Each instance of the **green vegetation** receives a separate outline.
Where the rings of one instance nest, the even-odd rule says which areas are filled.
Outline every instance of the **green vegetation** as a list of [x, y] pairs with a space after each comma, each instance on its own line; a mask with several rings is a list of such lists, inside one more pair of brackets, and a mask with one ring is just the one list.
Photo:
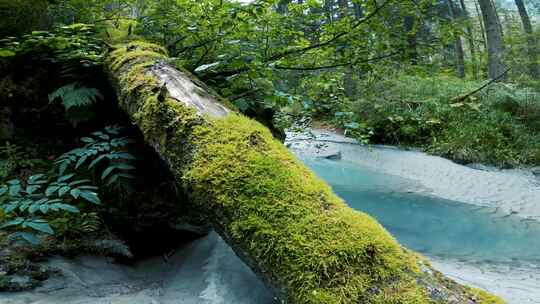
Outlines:
[[424, 290], [416, 284], [415, 276], [421, 274], [413, 256], [404, 251], [388, 233], [372, 218], [349, 208], [331, 191], [329, 187], [297, 160], [259, 124], [238, 116], [232, 115], [226, 119], [213, 121], [209, 127], [194, 129], [194, 142], [200, 143], [189, 171], [183, 176], [196, 194], [196, 203], [207, 212], [217, 209], [223, 212], [227, 229], [235, 240], [241, 240], [244, 247], [264, 270], [270, 270], [290, 292], [290, 300], [296, 303], [355, 303], [359, 302], [380, 303], [430, 303]]
[[[81, 209], [90, 212], [94, 209], [84, 203], [101, 204], [97, 193], [98, 189], [97, 185], [111, 186], [115, 183], [122, 185], [121, 181], [135, 177], [127, 172], [136, 168], [128, 162], [136, 158], [125, 150], [126, 146], [130, 141], [124, 137], [118, 137], [121, 128], [115, 127], [107, 127], [104, 132], [95, 132], [89, 137], [85, 137], [80, 140], [87, 143], [84, 147], [75, 149], [62, 155], [55, 161], [58, 173], [53, 172], [32, 175], [23, 179], [15, 178], [0, 186], [0, 208], [6, 221], [0, 225], [0, 229], [7, 229], [15, 232], [10, 235], [11, 239], [21, 238], [35, 245], [42, 243], [35, 233], [54, 235], [54, 230], [48, 222], [68, 224], [61, 218], [63, 217], [69, 221], [77, 219], [67, 213], [79, 214]], [[85, 162], [89, 162], [87, 170], [95, 170], [92, 172], [79, 172]], [[96, 180], [96, 176], [100, 176], [99, 184]], [[106, 159], [108, 164], [103, 164]]]
[[[208, 215], [219, 231], [251, 260], [260, 273], [271, 279], [280, 297], [293, 303], [401, 303], [405, 304], [438, 303], [428, 294], [428, 286], [450, 289], [453, 295], [467, 302], [474, 294], [468, 289], [457, 285], [450, 287], [443, 277], [432, 276], [423, 267], [431, 268], [417, 255], [402, 248], [384, 228], [368, 215], [351, 209], [331, 191], [329, 187], [298, 160], [260, 123], [238, 114], [231, 114], [223, 118], [200, 117], [195, 110], [172, 98], [160, 95], [158, 82], [149, 70], [159, 54], [153, 51], [156, 47], [143, 43], [133, 42], [116, 47], [106, 62], [111, 78], [115, 80], [121, 106], [139, 126], [147, 142], [155, 148], [168, 164], [177, 180], [181, 180], [190, 197], [190, 202]], [[477, 298], [483, 303], [495, 303], [487, 298]]]
[[[538, 48], [539, 26], [528, 14], [539, 14], [538, 5], [515, 0], [516, 12], [498, 0], [466, 1], [448, 0], [388, 1], [364, 0], [256, 0], [252, 1], [210, 0], [141, 1], [137, 0], [0, 0], [0, 144], [0, 249], [0, 266], [8, 268], [9, 275], [30, 270], [34, 287], [43, 276], [29, 260], [40, 254], [95, 251], [96, 246], [130, 257], [128, 248], [108, 242], [115, 234], [124, 238], [135, 248], [146, 248], [150, 238], [171, 244], [167, 237], [178, 221], [203, 223], [207, 217], [253, 259], [255, 267], [272, 275], [271, 279], [293, 303], [432, 303], [431, 285], [457, 295], [464, 302], [500, 303], [499, 299], [427, 273], [434, 273], [423, 259], [402, 248], [378, 223], [365, 214], [351, 211], [330, 189], [290, 155], [273, 136], [282, 140], [285, 128], [319, 122], [332, 125], [362, 142], [414, 147], [464, 163], [478, 162], [507, 167], [540, 164], [540, 97]], [[232, 110], [232, 114], [222, 119], [209, 118], [175, 100], [149, 70], [158, 63], [174, 66], [198, 87]], [[112, 125], [137, 123], [138, 130], [129, 129], [126, 136]], [[0, 289], [19, 289], [0, 277]], [[21, 239], [34, 244], [17, 253]], [[141, 230], [152, 236], [142, 241], [135, 240]]]
[[532, 165], [540, 163], [540, 92], [530, 88], [521, 88], [514, 85], [498, 83], [462, 100], [462, 95], [480, 87], [483, 83], [476, 81], [466, 81], [450, 76], [429, 77], [407, 76], [401, 75], [389, 80], [376, 81], [368, 85], [368, 94], [363, 98], [353, 102], [346, 107], [356, 119], [364, 123], [362, 132], [370, 132], [372, 142], [408, 146], [420, 146], [428, 151], [462, 162], [490, 163], [502, 166]]

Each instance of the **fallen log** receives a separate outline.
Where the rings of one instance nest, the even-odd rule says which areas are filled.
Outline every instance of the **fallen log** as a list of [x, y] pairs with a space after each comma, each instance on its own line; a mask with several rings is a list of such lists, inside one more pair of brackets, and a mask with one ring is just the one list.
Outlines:
[[457, 284], [433, 269], [424, 258], [404, 248], [376, 221], [366, 214], [352, 210], [320, 179], [299, 161], [262, 125], [239, 114], [227, 103], [190, 74], [167, 63], [167, 54], [161, 47], [143, 42], [133, 42], [116, 47], [107, 57], [106, 70], [117, 94], [119, 105], [141, 130], [147, 143], [152, 146], [168, 166], [179, 184], [186, 189], [192, 205], [207, 215], [214, 228], [239, 256], [273, 291], [281, 303], [308, 303], [313, 304], [358, 303], [503, 303], [499, 299], [484, 292]]

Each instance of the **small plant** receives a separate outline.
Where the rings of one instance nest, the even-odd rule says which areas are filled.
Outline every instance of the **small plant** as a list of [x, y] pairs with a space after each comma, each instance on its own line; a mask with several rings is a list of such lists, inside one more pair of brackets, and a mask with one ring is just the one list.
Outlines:
[[0, 146], [0, 181], [10, 177], [19, 169], [24, 168], [32, 168], [39, 165], [43, 165], [45, 163], [43, 161], [32, 157], [30, 152], [18, 145], [10, 142], [6, 141], [4, 145]]
[[72, 167], [76, 170], [82, 168], [89, 170], [95, 170], [98, 166], [102, 165], [103, 170], [100, 176], [100, 182], [104, 182], [105, 186], [110, 186], [116, 184], [127, 189], [130, 185], [125, 181], [135, 177], [129, 173], [136, 168], [130, 163], [136, 158], [131, 154], [126, 152], [128, 144], [133, 141], [125, 137], [120, 137], [121, 128], [116, 126], [109, 126], [103, 131], [94, 132], [88, 137], [80, 138], [86, 145], [68, 152], [62, 155], [57, 159], [56, 164], [60, 174], [64, 174], [67, 169]]
[[66, 111], [66, 118], [73, 123], [89, 120], [92, 116], [89, 108], [99, 100], [104, 98], [98, 89], [87, 87], [83, 84], [75, 82], [61, 87], [49, 95], [49, 102], [52, 103], [60, 99]]
[[[13, 179], [0, 186], [0, 212], [7, 221], [0, 225], [0, 229], [6, 229], [13, 232], [11, 238], [24, 240], [35, 245], [41, 242], [39, 235], [54, 235], [56, 231], [52, 228], [56, 225], [64, 233], [84, 233], [97, 231], [100, 224], [99, 218], [95, 212], [85, 212], [73, 222], [68, 214], [79, 214], [82, 207], [88, 210], [87, 206], [99, 205], [101, 201], [98, 194], [99, 184], [106, 186], [117, 185], [128, 189], [129, 181], [135, 177], [127, 172], [136, 169], [130, 162], [136, 158], [126, 151], [131, 139], [119, 136], [122, 128], [115, 126], [109, 126], [104, 131], [94, 132], [88, 137], [81, 138], [82, 142], [87, 143], [83, 147], [72, 150], [60, 156], [55, 163], [55, 169], [46, 174], [36, 174], [24, 179]], [[20, 155], [14, 152], [20, 150], [11, 148], [12, 155]], [[86, 178], [88, 173], [99, 178]]]
[[89, 185], [90, 180], [72, 180], [74, 174], [61, 175], [56, 180], [50, 181], [44, 173], [30, 176], [27, 180], [12, 179], [0, 187], [0, 200], [2, 203], [1, 207], [4, 213], [15, 219], [6, 222], [0, 226], [1, 229], [10, 228], [14, 228], [18, 231], [11, 235], [12, 238], [21, 238], [32, 244], [39, 244], [41, 240], [35, 235], [38, 233], [53, 235], [54, 231], [44, 217], [49, 215], [54, 212], [60, 212], [79, 213], [79, 209], [76, 204], [86, 201], [95, 204], [101, 204], [96, 191], [97, 187]]

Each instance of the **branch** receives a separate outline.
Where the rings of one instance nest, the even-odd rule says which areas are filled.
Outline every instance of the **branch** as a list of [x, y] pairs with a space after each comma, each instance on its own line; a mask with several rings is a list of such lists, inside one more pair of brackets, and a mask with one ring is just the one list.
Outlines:
[[363, 60], [360, 60], [352, 62], [340, 63], [332, 65], [323, 66], [307, 67], [296, 67], [282, 66], [278, 66], [274, 67], [277, 69], [286, 70], [292, 70], [311, 71], [325, 69], [329, 69], [339, 67], [352, 65], [356, 64], [367, 63], [384, 59], [394, 56], [401, 53], [401, 50], [399, 50], [391, 53]]
[[477, 93], [493, 83], [499, 80], [505, 76], [510, 70], [512, 68], [508, 68], [502, 73], [498, 76], [492, 79], [485, 84], [478, 88], [464, 95], [462, 95], [452, 98], [451, 101], [452, 103], [461, 102], [465, 100], [469, 97]]
[[241, 73], [243, 73], [248, 71], [251, 69], [247, 66], [246, 66], [235, 69], [212, 72], [204, 73], [204, 75], [200, 75], [201, 79], [203, 80], [212, 79], [218, 77], [226, 77]]
[[336, 35], [328, 40], [323, 42], [311, 45], [307, 47], [293, 49], [274, 55], [269, 58], [264, 61], [269, 62], [274, 61], [293, 54], [302, 53], [314, 49], [326, 46], [331, 44], [340, 38], [349, 34], [353, 30], [362, 24], [368, 21], [375, 16], [389, 3], [394, 0], [386, 0], [381, 6], [377, 6], [375, 10], [365, 17], [361, 19], [354, 24], [350, 30], [341, 32]]
[[234, 101], [239, 99], [257, 92], [261, 90], [260, 88], [256, 88], [234, 95], [232, 95], [226, 98], [230, 101]]
[[196, 44], [183, 47], [182, 49], [177, 52], [176, 52], [175, 56], [177, 56], [187, 51], [188, 50], [197, 49], [195, 48], [203, 47], [207, 44], [215, 41], [219, 39], [215, 38], [213, 39], [205, 40], [201, 42]]

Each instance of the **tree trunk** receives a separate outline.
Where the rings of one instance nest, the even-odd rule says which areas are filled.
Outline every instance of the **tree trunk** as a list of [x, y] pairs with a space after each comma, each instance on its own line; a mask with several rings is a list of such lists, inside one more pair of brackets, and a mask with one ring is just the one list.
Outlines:
[[[465, 78], [465, 67], [464, 52], [462, 43], [460, 35], [455, 34], [454, 48], [456, 72], [459, 78]], [[457, 21], [459, 14], [452, 0], [447, 0], [452, 21]]]
[[482, 14], [482, 16], [484, 23], [487, 40], [488, 62], [488, 76], [493, 79], [503, 74], [506, 70], [504, 62], [505, 53], [504, 46], [495, 8], [493, 5], [491, 0], [478, 0]]
[[467, 40], [468, 40], [470, 55], [471, 55], [472, 73], [474, 79], [478, 79], [479, 76], [478, 71], [479, 67], [478, 62], [476, 51], [476, 44], [474, 40], [473, 30], [471, 24], [471, 20], [466, 6], [464, 0], [460, 0], [461, 10], [461, 15], [466, 21]]
[[404, 24], [406, 35], [407, 46], [406, 51], [406, 56], [409, 61], [411, 65], [418, 65], [417, 37], [417, 33], [415, 27], [416, 17], [408, 15], [410, 16], [405, 16], [404, 20]]
[[515, 0], [523, 26], [524, 31], [527, 36], [527, 50], [529, 58], [529, 62], [528, 67], [530, 76], [535, 79], [538, 79], [540, 75], [540, 71], [538, 63], [538, 54], [536, 49], [538, 45], [536, 38], [534, 35], [530, 19], [528, 13], [524, 4], [523, 0]]
[[491, 4], [494, 9], [495, 14], [496, 18], [496, 20], [500, 33], [501, 37], [504, 37], [504, 31], [500, 16], [499, 17], [499, 12], [498, 12], [496, 4], [494, 1], [495, 0], [491, 0]]
[[277, 12], [281, 14], [286, 14], [288, 11], [288, 6], [291, 2], [291, 0], [279, 0], [277, 4]]
[[[356, 95], [356, 81], [354, 78], [354, 68], [351, 66], [346, 66], [343, 79], [343, 84], [345, 92], [346, 98], [353, 99]], [[338, 0], [339, 10], [339, 17], [340, 19], [348, 17], [350, 14], [349, 0]], [[355, 17], [356, 19], [356, 12]]]
[[215, 229], [245, 263], [272, 289], [281, 303], [324, 304], [383, 303], [488, 303], [488, 294], [455, 283], [434, 270], [424, 258], [400, 246], [381, 225], [368, 215], [351, 209], [322, 181], [290, 153], [264, 126], [237, 113], [224, 101], [188, 72], [180, 71], [166, 63], [167, 57], [161, 47], [147, 43], [133, 42], [123, 46], [118, 46], [108, 55], [105, 65], [111, 82], [117, 93], [119, 105], [140, 129], [147, 144], [153, 147], [170, 169], [179, 185], [188, 193], [191, 206], [206, 214]]

